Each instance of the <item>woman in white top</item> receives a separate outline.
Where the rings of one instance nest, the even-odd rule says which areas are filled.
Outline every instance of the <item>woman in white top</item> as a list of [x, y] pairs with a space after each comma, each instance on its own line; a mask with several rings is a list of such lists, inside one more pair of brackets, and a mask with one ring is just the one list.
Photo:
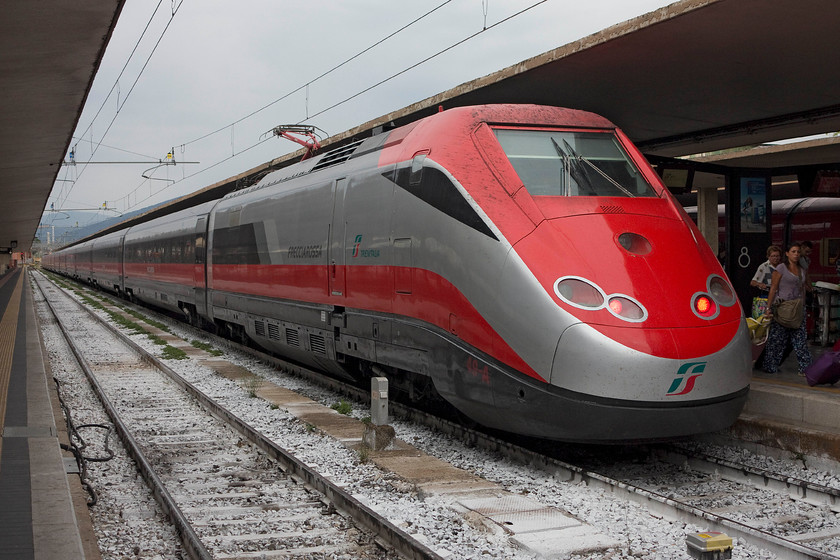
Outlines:
[[750, 283], [751, 286], [757, 288], [762, 292], [762, 296], [766, 297], [770, 289], [772, 278], [772, 274], [781, 262], [782, 258], [782, 251], [777, 245], [772, 245], [767, 248], [766, 255], [768, 260], [760, 265]]

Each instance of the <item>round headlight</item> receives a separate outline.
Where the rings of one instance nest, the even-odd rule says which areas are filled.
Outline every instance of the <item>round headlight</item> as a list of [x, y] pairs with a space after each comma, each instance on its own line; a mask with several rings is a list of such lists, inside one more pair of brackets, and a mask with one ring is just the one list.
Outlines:
[[630, 296], [618, 293], [607, 295], [600, 287], [588, 280], [575, 276], [559, 277], [554, 284], [554, 290], [558, 298], [572, 306], [590, 311], [597, 311], [601, 309], [606, 309], [614, 316], [627, 322], [644, 322], [648, 316], [647, 312], [641, 304]]
[[611, 296], [608, 305], [609, 310], [617, 317], [633, 322], [643, 321], [646, 317], [646, 313], [640, 304], [625, 296]]
[[596, 309], [603, 306], [606, 298], [603, 292], [596, 286], [580, 278], [574, 277], [567, 277], [556, 280], [554, 287], [555, 292], [559, 298], [571, 305], [586, 309]]
[[721, 277], [713, 274], [709, 279], [708, 285], [710, 294], [716, 302], [723, 306], [732, 306], [736, 301], [736, 297], [729, 283]]

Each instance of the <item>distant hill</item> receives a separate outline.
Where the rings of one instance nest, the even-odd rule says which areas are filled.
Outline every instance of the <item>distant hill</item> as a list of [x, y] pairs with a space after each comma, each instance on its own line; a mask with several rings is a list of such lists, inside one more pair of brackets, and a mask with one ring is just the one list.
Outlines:
[[87, 211], [45, 212], [42, 217], [37, 237], [45, 245], [48, 240], [48, 232], [51, 239], [54, 231], [53, 246], [63, 246], [96, 233], [104, 229], [147, 212], [160, 205], [155, 205], [128, 213], [119, 216], [113, 215], [113, 213], [101, 211], [97, 213]]

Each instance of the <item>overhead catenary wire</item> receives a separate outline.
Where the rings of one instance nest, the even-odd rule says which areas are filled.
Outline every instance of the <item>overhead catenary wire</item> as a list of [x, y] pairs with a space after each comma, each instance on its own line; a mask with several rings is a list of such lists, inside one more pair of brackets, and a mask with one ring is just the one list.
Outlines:
[[[94, 116], [82, 134], [78, 136], [73, 136], [74, 140], [83, 141], [85, 136], [88, 132], [92, 132], [92, 127], [98, 117], [110, 98], [115, 89], [119, 88], [119, 82], [147, 32], [161, 5], [163, 0], [159, 1], [147, 23], [131, 51], [114, 83]], [[95, 145], [91, 137], [92, 156], [102, 144], [101, 139]], [[64, 187], [62, 186], [56, 199], [61, 204], [61, 198], [64, 193]], [[81, 172], [76, 175], [76, 181], [86, 167], [83, 167]], [[73, 187], [72, 185], [65, 196], [69, 196], [69, 192]], [[117, 107], [120, 107], [119, 98], [118, 99]], [[65, 197], [64, 203], [67, 202]]]
[[308, 89], [310, 85], [327, 76], [419, 22], [453, 1], [447, 0], [435, 7], [362, 50], [302, 85], [267, 104], [228, 124], [192, 140], [179, 144], [182, 153], [187, 146], [198, 142], [214, 135], [230, 129], [231, 141], [231, 156], [223, 159], [193, 174], [186, 176], [164, 188], [159, 190], [142, 200], [136, 201], [134, 205], [130, 205], [130, 197], [142, 187], [145, 181], [117, 201], [125, 199], [129, 205], [125, 211], [129, 211], [172, 185], [218, 166], [234, 157], [250, 150], [263, 143], [263, 140], [236, 153], [234, 142], [234, 126], [254, 116], [302, 90], [307, 90], [307, 114], [308, 112]]
[[[484, 24], [481, 29], [457, 41], [427, 57], [311, 115], [307, 115], [307, 120], [327, 113], [416, 68], [487, 32], [496, 28], [549, 1], [540, 0], [490, 25]], [[448, 0], [441, 4], [341, 63], [292, 91], [229, 124], [182, 144], [176, 144], [183, 151], [186, 146], [197, 142], [215, 134], [222, 132], [251, 117], [296, 93], [304, 89], [311, 84], [374, 48], [452, 1]], [[130, 204], [131, 195], [137, 193], [145, 183], [144, 181], [129, 193], [114, 201], [127, 200], [129, 205], [123, 212], [127, 212], [141, 205], [169, 188], [208, 171], [234, 158], [259, 146], [270, 138], [259, 141], [243, 149], [235, 151], [232, 146], [231, 155], [181, 178], [154, 192], [150, 192], [149, 196], [142, 199], [135, 200], [134, 204]], [[482, 6], [484, 10], [489, 3]]]
[[186, 146], [197, 142], [219, 133], [238, 124], [301, 91], [306, 89], [308, 97], [308, 87], [312, 84], [320, 80], [380, 45], [424, 19], [454, 0], [447, 0], [435, 7], [379, 40], [311, 80], [265, 105], [230, 123], [213, 131], [179, 145]]
[[309, 117], [312, 118], [319, 116], [348, 102], [374, 89], [427, 62], [496, 27], [548, 1], [549, 0], [541, 0], [511, 15], [464, 38], [412, 65], [358, 92], [314, 114]]
[[[91, 154], [92, 158], [102, 141], [107, 135], [119, 115], [121, 111], [140, 79], [170, 26], [174, 20], [175, 16], [185, 0], [181, 0], [177, 5], [172, 7], [172, 13], [170, 18], [157, 40], [155, 44], [137, 75], [129, 90], [118, 107], [114, 116]], [[70, 193], [73, 189], [75, 182], [68, 190], [65, 197], [69, 197]], [[78, 172], [77, 179], [83, 173], [86, 167], [82, 167], [82, 171]]]
[[[133, 155], [150, 159], [155, 159], [155, 156], [150, 155], [125, 149], [110, 145], [99, 142], [98, 145], [109, 149]], [[81, 138], [74, 136], [73, 137], [74, 140], [82, 140]]]
[[113, 85], [94, 116], [91, 120], [84, 132], [79, 135], [79, 139], [83, 139], [85, 135], [89, 132], [94, 123], [107, 103], [111, 95], [119, 85], [119, 82], [144, 37], [164, 0], [159, 0], [159, 1], [147, 23], [126, 60], [122, 68]]

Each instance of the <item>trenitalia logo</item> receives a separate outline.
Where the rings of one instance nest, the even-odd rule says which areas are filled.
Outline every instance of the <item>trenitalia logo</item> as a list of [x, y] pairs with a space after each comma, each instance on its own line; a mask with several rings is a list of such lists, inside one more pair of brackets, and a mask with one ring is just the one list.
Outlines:
[[696, 380], [704, 372], [707, 362], [693, 362], [682, 365], [677, 372], [677, 376], [673, 381], [670, 388], [665, 396], [673, 396], [684, 395], [690, 392], [694, 389]]
[[380, 258], [380, 249], [361, 249], [363, 235], [360, 234], [355, 236], [353, 249], [352, 254], [352, 258], [356, 258], [360, 257], [365, 258]]

